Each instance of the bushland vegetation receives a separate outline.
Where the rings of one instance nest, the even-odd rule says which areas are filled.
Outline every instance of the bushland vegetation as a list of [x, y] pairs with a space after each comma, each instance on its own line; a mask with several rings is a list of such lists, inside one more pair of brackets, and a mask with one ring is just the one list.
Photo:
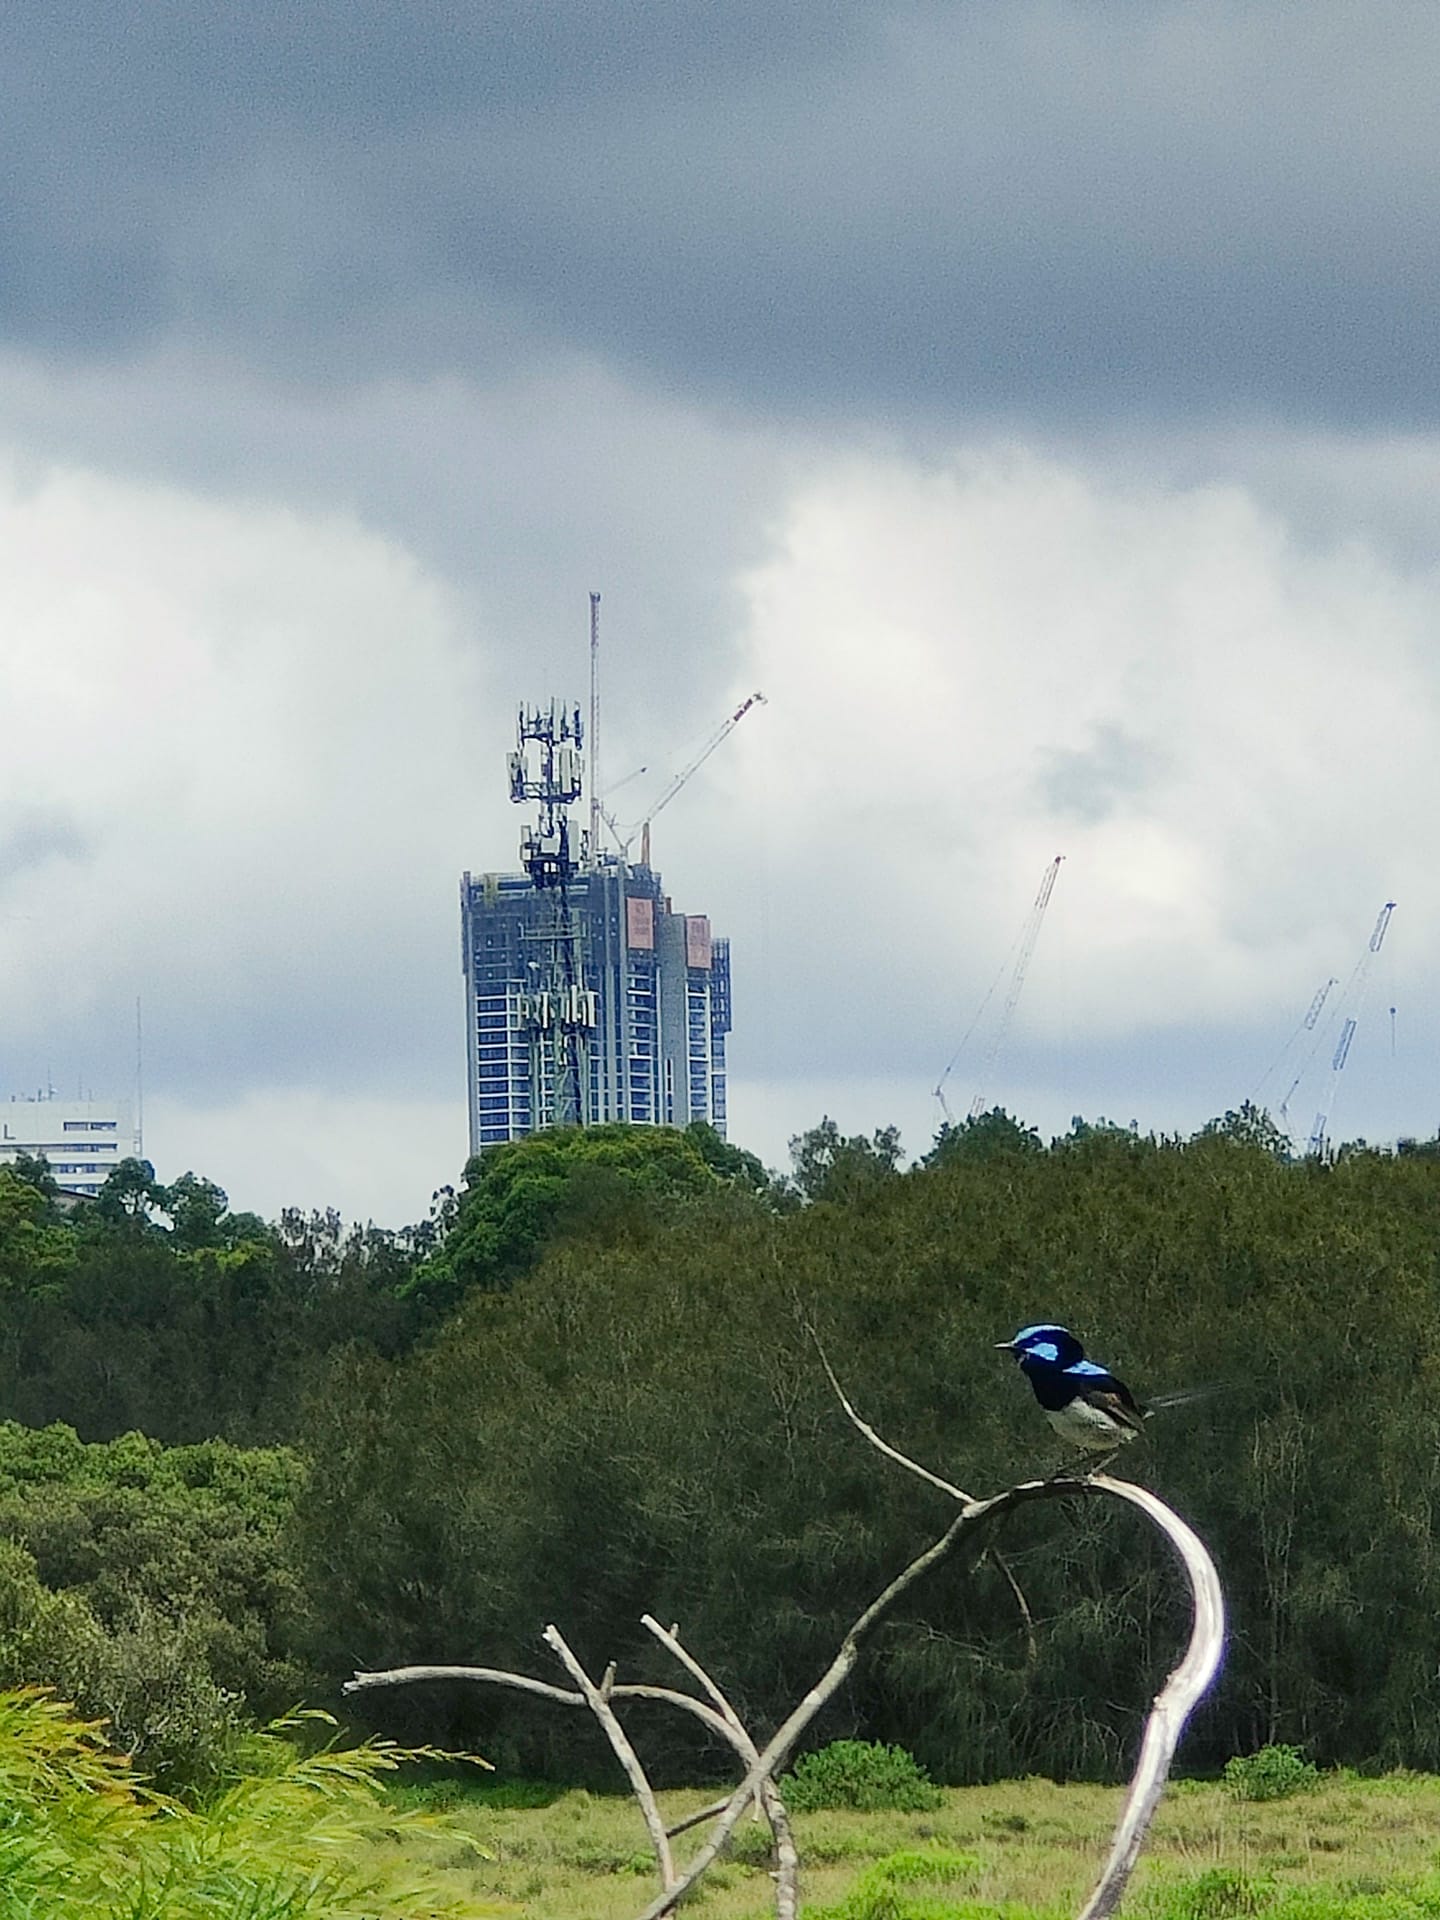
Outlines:
[[257, 1740], [247, 1772], [227, 1780], [202, 1811], [166, 1799], [146, 1786], [122, 1758], [107, 1750], [96, 1729], [32, 1690], [0, 1692], [0, 1778], [5, 1810], [0, 1835], [0, 1918], [15, 1920], [194, 1920], [200, 1915], [244, 1916], [247, 1920], [374, 1920], [425, 1913], [439, 1919], [495, 1912], [476, 1903], [453, 1873], [448, 1888], [417, 1854], [397, 1858], [397, 1827], [415, 1833], [424, 1820], [386, 1805], [378, 1784], [397, 1759], [381, 1745], [303, 1754], [273, 1734]]
[[[1157, 1417], [1123, 1463], [1185, 1513], [1216, 1553], [1233, 1612], [1228, 1669], [1186, 1743], [1191, 1766], [1290, 1742], [1320, 1765], [1440, 1767], [1440, 1554], [1433, 1523], [1440, 1472], [1440, 1159], [1433, 1146], [1293, 1163], [1263, 1116], [1242, 1109], [1185, 1141], [1081, 1122], [1051, 1144], [999, 1112], [947, 1131], [905, 1172], [892, 1129], [847, 1139], [828, 1121], [798, 1141], [784, 1181], [708, 1133], [599, 1128], [496, 1149], [408, 1233], [343, 1228], [333, 1215], [258, 1222], [194, 1175], [166, 1190], [131, 1162], [96, 1207], [63, 1217], [41, 1167], [0, 1172], [0, 1412], [30, 1429], [63, 1421], [72, 1435], [8, 1433], [0, 1452], [0, 1653], [4, 1677], [73, 1682], [84, 1640], [98, 1672], [148, 1639], [209, 1686], [235, 1718], [269, 1711], [286, 1686], [324, 1700], [353, 1667], [469, 1661], [544, 1672], [538, 1629], [553, 1618], [588, 1665], [644, 1676], [657, 1660], [639, 1615], [675, 1619], [751, 1724], [774, 1720], [828, 1659], [845, 1625], [946, 1517], [940, 1495], [885, 1467], [842, 1417], [815, 1356], [814, 1327], [864, 1414], [907, 1452], [977, 1493], [1061, 1464], [1056, 1443], [997, 1341], [1037, 1317], [1066, 1321], [1141, 1394], [1214, 1389]], [[941, 1782], [1114, 1775], [1185, 1627], [1166, 1550], [1123, 1515], [1085, 1510], [1058, 1533], [1052, 1516], [1017, 1514], [1005, 1547], [1034, 1619], [1034, 1639], [995, 1567], [953, 1568], [923, 1587], [870, 1651], [815, 1736], [901, 1743]], [[608, 1778], [609, 1759], [580, 1716], [435, 1690], [387, 1704], [387, 1732], [477, 1748], [507, 1766], [572, 1782]], [[693, 1780], [726, 1763], [660, 1721], [638, 1730], [660, 1779]]]

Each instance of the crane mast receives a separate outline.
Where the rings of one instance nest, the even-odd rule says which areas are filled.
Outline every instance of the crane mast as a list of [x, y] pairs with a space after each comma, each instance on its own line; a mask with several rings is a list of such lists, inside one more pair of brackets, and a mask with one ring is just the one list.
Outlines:
[[[1016, 955], [1006, 1000], [985, 1059], [981, 1087], [971, 1104], [968, 1118], [977, 1119], [984, 1109], [984, 1089], [998, 1058], [1011, 1017], [1015, 1011], [1063, 857], [1058, 854], [1047, 867], [1016, 947], [1011, 949]], [[981, 1001], [980, 1005], [932, 1091], [940, 1106], [945, 1126], [954, 1127], [954, 1117], [945, 1094], [945, 1087], [973, 1033], [979, 1025], [1009, 965], [1008, 955]]]
[[1396, 903], [1388, 900], [1379, 912], [1366, 949], [1357, 965], [1350, 982], [1351, 1011], [1344, 1019], [1332, 1057], [1330, 1074], [1324, 1096], [1316, 1113], [1306, 1150], [1309, 1155], [1321, 1155], [1325, 1151], [1331, 1111], [1338, 1087], [1339, 1078], [1348, 1060], [1367, 992], [1373, 963], [1383, 944]]
[[985, 1110], [986, 1086], [997, 1062], [1021, 993], [1063, 857], [1057, 854], [1046, 870], [1022, 935], [1020, 950], [1006, 999], [984, 1065], [980, 1082], [969, 1110], [969, 1119], [977, 1119]]
[[[621, 843], [623, 855], [627, 855], [636, 833], [641, 835], [640, 865], [649, 867], [650, 859], [650, 826], [654, 819], [678, 794], [692, 777], [725, 740], [744, 717], [756, 706], [766, 704], [764, 693], [756, 692], [750, 696], [726, 719], [695, 756], [675, 777], [639, 823], [629, 831]], [[612, 818], [607, 815], [607, 822], [618, 841], [620, 836]]]

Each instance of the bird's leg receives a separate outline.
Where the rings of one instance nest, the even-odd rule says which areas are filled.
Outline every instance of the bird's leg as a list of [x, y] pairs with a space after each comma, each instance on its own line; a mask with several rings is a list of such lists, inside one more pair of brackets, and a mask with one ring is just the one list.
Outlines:
[[1106, 1470], [1119, 1455], [1122, 1450], [1122, 1446], [1118, 1446], [1108, 1451], [1090, 1467], [1086, 1469], [1084, 1477], [1089, 1478]]

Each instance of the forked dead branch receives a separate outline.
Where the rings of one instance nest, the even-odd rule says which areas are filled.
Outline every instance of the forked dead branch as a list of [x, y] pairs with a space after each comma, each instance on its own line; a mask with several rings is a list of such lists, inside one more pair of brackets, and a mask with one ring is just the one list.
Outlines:
[[[613, 1667], [597, 1683], [585, 1672], [554, 1624], [542, 1635], [575, 1684], [567, 1689], [503, 1670], [463, 1666], [416, 1666], [356, 1674], [346, 1688], [355, 1691], [427, 1681], [469, 1681], [522, 1691], [594, 1713], [629, 1780], [655, 1851], [659, 1891], [637, 1920], [663, 1920], [713, 1863], [748, 1806], [753, 1805], [770, 1825], [774, 1851], [775, 1911], [780, 1920], [795, 1920], [800, 1911], [797, 1854], [777, 1780], [807, 1727], [846, 1680], [866, 1639], [900, 1598], [963, 1542], [985, 1536], [1010, 1512], [1033, 1501], [1077, 1497], [1115, 1497], [1139, 1511], [1163, 1532], [1178, 1554], [1192, 1597], [1192, 1629], [1187, 1649], [1151, 1707], [1138, 1761], [1103, 1871], [1078, 1920], [1102, 1920], [1117, 1909], [1158, 1803], [1184, 1726], [1218, 1671], [1224, 1649], [1224, 1604], [1218, 1576], [1208, 1552], [1189, 1526], [1151, 1491], [1103, 1474], [1024, 1482], [986, 1499], [976, 1499], [903, 1455], [863, 1421], [845, 1394], [822, 1351], [821, 1361], [848, 1417], [873, 1447], [956, 1502], [960, 1509], [944, 1532], [902, 1570], [850, 1626], [830, 1664], [761, 1749], [709, 1674], [681, 1641], [677, 1626], [667, 1630], [647, 1614], [643, 1623], [699, 1686], [706, 1699], [678, 1689], [615, 1682]], [[616, 1706], [635, 1699], [663, 1703], [690, 1714], [734, 1749], [745, 1774], [729, 1796], [667, 1831], [647, 1775], [620, 1722]], [[707, 1821], [710, 1830], [686, 1864], [677, 1868], [671, 1843], [681, 1832]], [[1032, 1632], [1023, 1595], [1001, 1562]]]

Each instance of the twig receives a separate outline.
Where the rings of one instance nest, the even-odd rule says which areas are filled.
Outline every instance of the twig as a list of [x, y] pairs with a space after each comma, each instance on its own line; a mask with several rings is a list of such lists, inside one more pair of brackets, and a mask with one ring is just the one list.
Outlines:
[[723, 1812], [728, 1804], [728, 1800], [720, 1799], [701, 1809], [683, 1817], [669, 1826], [667, 1832], [672, 1839], [695, 1826], [699, 1825]]
[[587, 1703], [599, 1721], [628, 1779], [651, 1837], [663, 1889], [669, 1890], [675, 1884], [676, 1874], [668, 1837], [646, 1774], [607, 1697], [613, 1693], [613, 1665], [606, 1673], [604, 1691], [594, 1685], [556, 1627], [550, 1623], [541, 1637], [562, 1662], [583, 1693]]
[[583, 1707], [586, 1703], [582, 1693], [573, 1692], [512, 1672], [481, 1667], [438, 1665], [415, 1665], [391, 1670], [358, 1671], [343, 1686], [343, 1692], [350, 1693], [403, 1684], [461, 1681], [487, 1683], [535, 1694], [559, 1704]]
[[999, 1570], [1011, 1589], [1025, 1627], [1028, 1665], [1034, 1666], [1039, 1661], [1039, 1648], [1034, 1619], [1025, 1594], [1007, 1559], [993, 1546], [986, 1550], [984, 1557], [990, 1560]]
[[[806, 1321], [805, 1326], [816, 1348], [821, 1364], [842, 1407], [853, 1424], [877, 1450], [919, 1478], [963, 1504], [973, 1498], [887, 1442], [858, 1412], [842, 1388], [814, 1325]], [[1038, 1648], [1033, 1617], [1025, 1595], [1008, 1563], [996, 1548], [990, 1547], [982, 1557], [993, 1561], [1010, 1587], [1025, 1626], [1029, 1662], [1033, 1665], [1038, 1659]]]
[[[798, 1858], [787, 1810], [772, 1777], [767, 1775], [760, 1783], [756, 1797], [771, 1827], [776, 1859], [776, 1920], [794, 1920], [798, 1910]], [[642, 1623], [692, 1675], [707, 1692], [731, 1730], [732, 1742], [746, 1765], [752, 1768], [759, 1756], [753, 1740], [717, 1683], [680, 1642], [677, 1627], [667, 1631], [648, 1613], [642, 1617]], [[723, 1812], [727, 1803], [721, 1802], [713, 1812]]]
[[844, 1410], [852, 1422], [877, 1450], [961, 1504], [971, 1501], [971, 1496], [901, 1452], [881, 1437], [875, 1429], [860, 1416], [841, 1387], [814, 1326], [807, 1323], [806, 1329], [814, 1343], [823, 1368]]

